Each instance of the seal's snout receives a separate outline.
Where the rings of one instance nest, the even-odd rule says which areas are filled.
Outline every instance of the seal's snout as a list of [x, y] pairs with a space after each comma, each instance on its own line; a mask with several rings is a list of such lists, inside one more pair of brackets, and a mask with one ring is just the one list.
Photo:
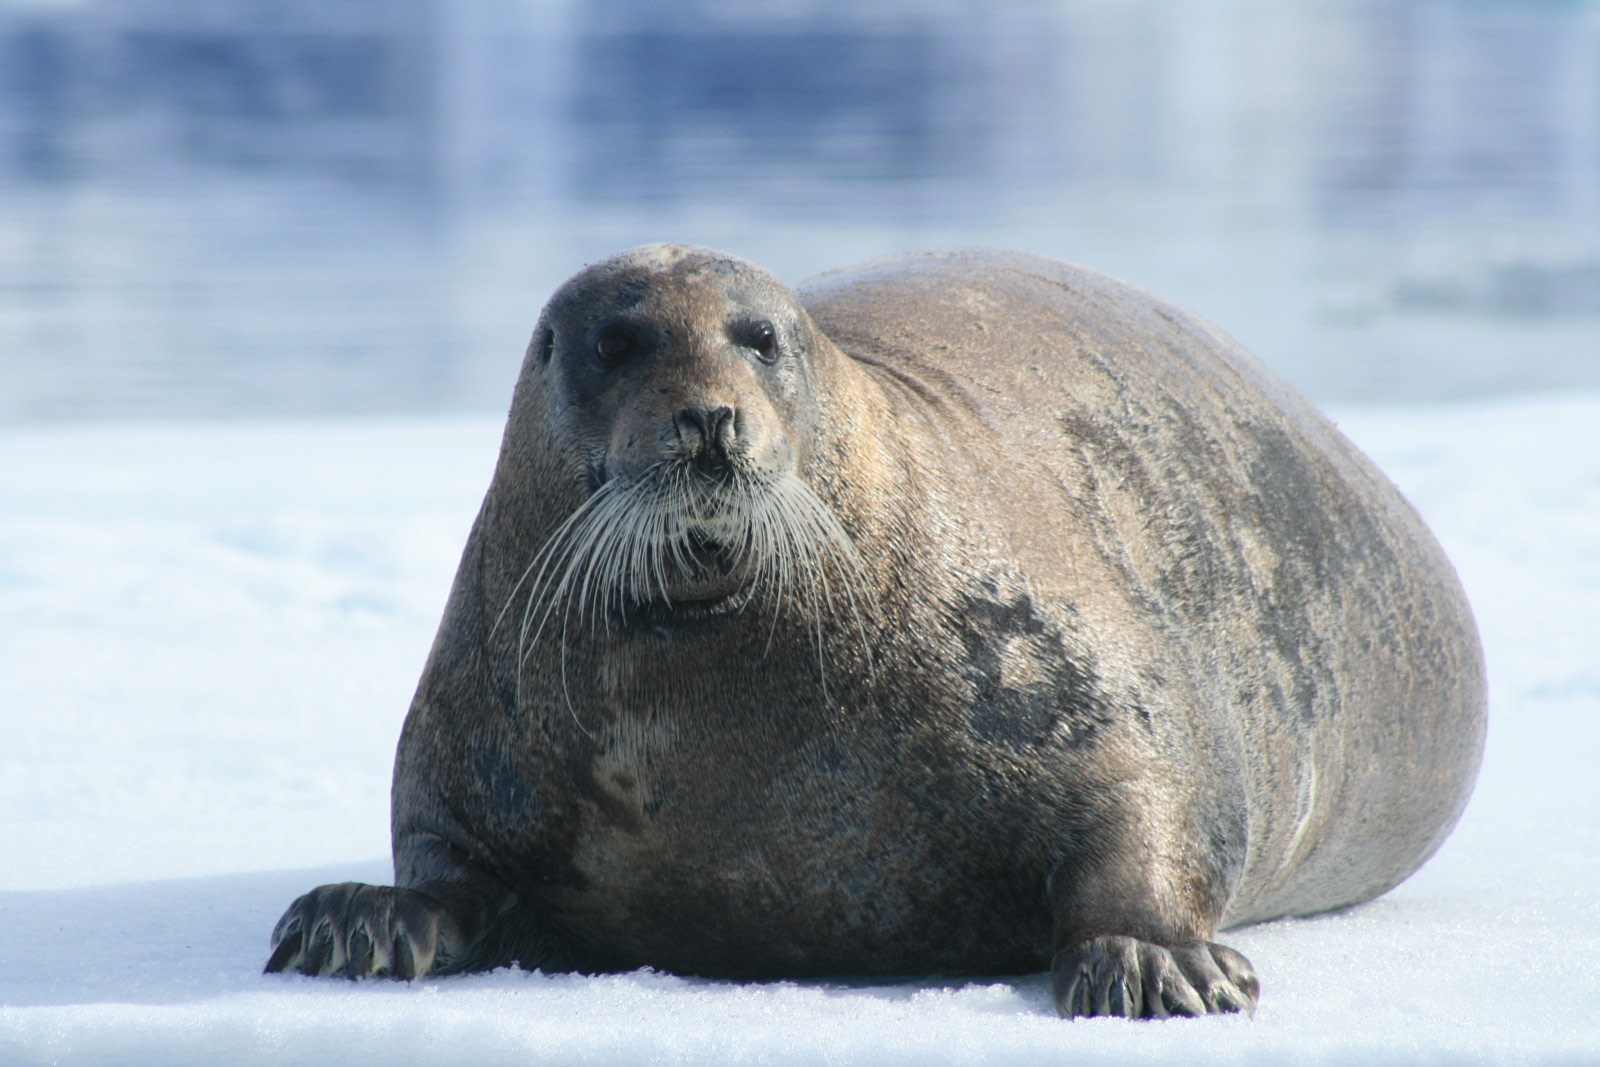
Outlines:
[[674, 420], [677, 435], [685, 457], [704, 467], [719, 468], [728, 465], [736, 436], [735, 412], [729, 405], [720, 405], [709, 407], [686, 407], [678, 412]]

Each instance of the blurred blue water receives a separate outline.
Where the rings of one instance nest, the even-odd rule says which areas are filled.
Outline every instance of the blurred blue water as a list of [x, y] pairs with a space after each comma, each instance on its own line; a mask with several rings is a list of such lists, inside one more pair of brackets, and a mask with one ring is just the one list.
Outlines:
[[1600, 3], [1514, 0], [1125, 0], [1116, 4], [897, 0], [871, 5], [803, 1], [217, 0], [0, 0], [0, 421], [504, 408], [528, 332], [548, 291], [583, 263], [644, 240], [679, 240], [725, 247], [793, 280], [867, 255], [957, 243], [1023, 248], [1085, 263], [1159, 290], [1211, 317], [1319, 400], [1407, 401], [1600, 386]]

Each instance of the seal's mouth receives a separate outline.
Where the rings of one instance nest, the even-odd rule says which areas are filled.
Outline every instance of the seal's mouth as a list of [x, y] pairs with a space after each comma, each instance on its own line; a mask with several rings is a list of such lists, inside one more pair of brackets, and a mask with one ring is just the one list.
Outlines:
[[670, 554], [670, 560], [660, 583], [651, 591], [655, 594], [640, 607], [667, 613], [690, 615], [710, 613], [737, 600], [747, 585], [747, 570], [722, 541], [701, 530], [693, 530]]
[[703, 627], [725, 625], [740, 617], [755, 595], [755, 584], [719, 542], [704, 537], [692, 539], [682, 552], [677, 573], [655, 589], [652, 598], [627, 605], [620, 620], [626, 633], [679, 633]]
[[623, 632], [656, 631], [675, 631], [687, 628], [730, 622], [741, 617], [751, 598], [750, 590], [742, 588], [728, 594], [695, 600], [653, 601], [634, 606], [621, 621]]

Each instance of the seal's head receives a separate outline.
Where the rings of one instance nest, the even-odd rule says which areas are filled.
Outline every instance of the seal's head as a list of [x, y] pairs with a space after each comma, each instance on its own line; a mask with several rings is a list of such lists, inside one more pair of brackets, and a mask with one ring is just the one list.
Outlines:
[[508, 441], [501, 468], [515, 463], [514, 448], [546, 457], [545, 468], [518, 480], [541, 496], [530, 503], [551, 526], [522, 583], [536, 612], [566, 618], [689, 620], [741, 610], [757, 596], [812, 598], [819, 583], [854, 558], [847, 533], [803, 477], [819, 418], [813, 382], [815, 348], [825, 343], [790, 290], [760, 268], [720, 253], [668, 244], [638, 248], [585, 269], [555, 292], [537, 323], [511, 420], [543, 440]]

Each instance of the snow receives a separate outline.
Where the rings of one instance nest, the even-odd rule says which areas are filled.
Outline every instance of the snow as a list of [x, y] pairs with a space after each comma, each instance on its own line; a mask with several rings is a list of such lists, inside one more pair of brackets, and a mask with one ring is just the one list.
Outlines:
[[1425, 870], [1383, 899], [1339, 914], [1241, 929], [1223, 938], [1253, 959], [1264, 985], [1255, 1017], [1139, 1023], [1055, 1019], [1044, 975], [951, 982], [734, 984], [644, 972], [595, 978], [513, 971], [412, 983], [344, 983], [259, 974], [272, 924], [293, 896], [325, 880], [387, 880], [387, 791], [393, 743], [496, 451], [499, 424], [487, 419], [0, 428], [0, 1063], [376, 1063], [679, 1062], [850, 1063], [1551, 1061], [1600, 1059], [1600, 775], [1592, 768], [1600, 740], [1600, 396], [1503, 401], [1456, 407], [1339, 410], [1339, 421], [1421, 508], [1458, 566], [1478, 614], [1490, 664], [1492, 715], [1487, 759], [1475, 798], [1457, 832]]

